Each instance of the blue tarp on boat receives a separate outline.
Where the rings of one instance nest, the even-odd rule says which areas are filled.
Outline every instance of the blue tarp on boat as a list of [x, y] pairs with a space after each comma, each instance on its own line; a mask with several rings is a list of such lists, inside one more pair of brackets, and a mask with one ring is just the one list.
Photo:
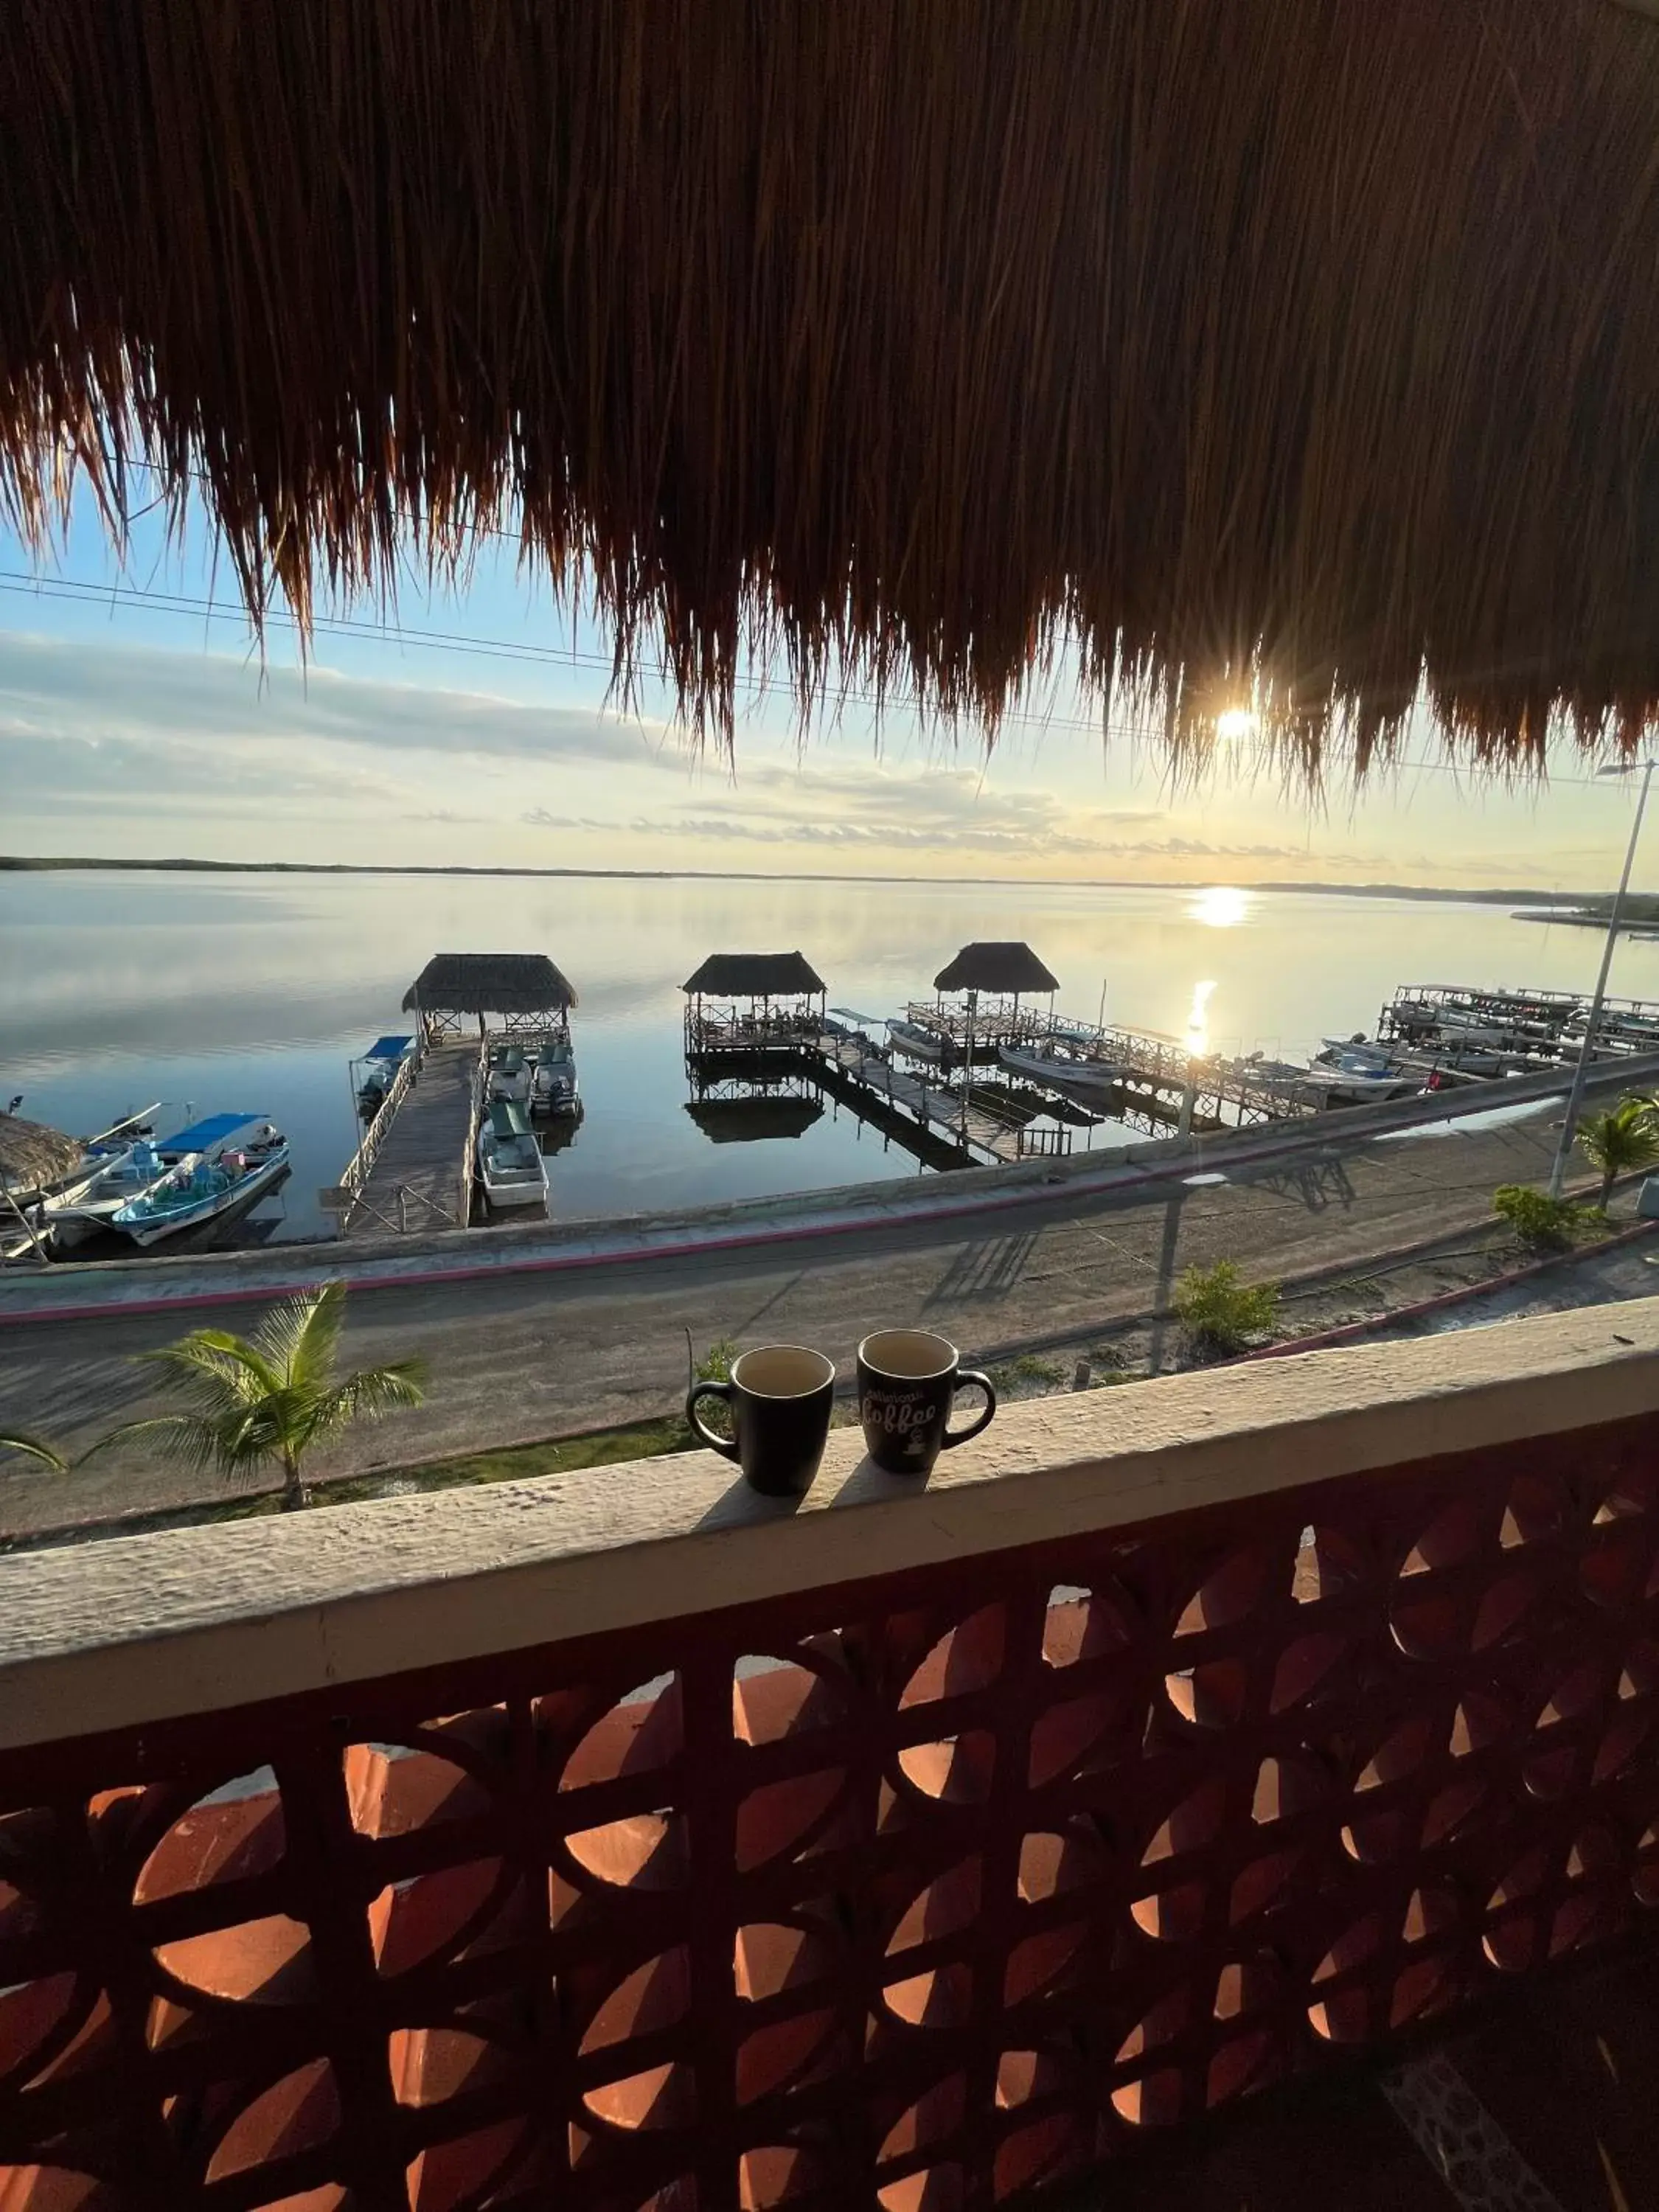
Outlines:
[[158, 1142], [155, 1148], [161, 1154], [201, 1151], [220, 1142], [240, 1128], [267, 1118], [260, 1113], [226, 1113], [205, 1118]]
[[393, 1061], [401, 1059], [414, 1043], [413, 1036], [388, 1036], [379, 1038], [362, 1056], [364, 1060]]

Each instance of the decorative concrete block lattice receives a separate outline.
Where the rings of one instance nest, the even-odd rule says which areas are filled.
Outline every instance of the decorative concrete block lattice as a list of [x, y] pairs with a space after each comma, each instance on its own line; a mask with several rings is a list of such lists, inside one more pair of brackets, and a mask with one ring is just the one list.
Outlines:
[[1638, 1930], [1659, 1899], [1659, 1428], [1646, 1421], [1243, 1500], [1221, 1510], [499, 1657], [0, 1759], [0, 2206], [9, 2212], [283, 2206], [285, 2211], [574, 2212], [933, 2211], [1009, 2203], [1341, 2051], [1414, 2027], [1485, 1989]]

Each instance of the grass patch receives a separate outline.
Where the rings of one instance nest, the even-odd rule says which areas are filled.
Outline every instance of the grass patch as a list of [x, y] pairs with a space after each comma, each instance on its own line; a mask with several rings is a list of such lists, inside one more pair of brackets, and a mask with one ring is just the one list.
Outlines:
[[319, 1502], [339, 1504], [579, 1471], [689, 1449], [696, 1443], [682, 1415], [675, 1414], [586, 1434], [486, 1450], [408, 1469], [387, 1469], [371, 1475], [327, 1483]]
[[[691, 1449], [696, 1441], [678, 1413], [587, 1434], [497, 1449], [411, 1468], [382, 1469], [366, 1475], [320, 1480], [313, 1490], [311, 1510], [562, 1472], [577, 1472]], [[279, 1489], [258, 1494], [232, 1496], [66, 1528], [0, 1539], [0, 1554], [175, 1528], [234, 1522], [275, 1514], [282, 1509]]]
[[1026, 1352], [988, 1369], [989, 1376], [1000, 1396], [1010, 1399], [1040, 1395], [1061, 1387], [1068, 1381], [1071, 1369], [1058, 1360]]

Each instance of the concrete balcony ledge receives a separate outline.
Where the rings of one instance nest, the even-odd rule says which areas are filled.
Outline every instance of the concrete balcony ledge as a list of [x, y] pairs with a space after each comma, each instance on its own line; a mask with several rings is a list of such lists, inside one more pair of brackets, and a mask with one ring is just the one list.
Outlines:
[[[1104, 2201], [1170, 2203], [1158, 2143], [1259, 2096], [1449, 2032], [1517, 1993], [1540, 2019], [1620, 1960], [1651, 1968], [1659, 1911], [1659, 1301], [1394, 1346], [1352, 1348], [1012, 1407], [921, 1489], [876, 1476], [846, 1431], [799, 1505], [757, 1498], [712, 1455], [27, 1555], [0, 1562], [0, 2205], [16, 2212], [209, 2212], [223, 2205], [365, 2212], [1026, 2212], [1110, 2166], [1146, 2181]], [[1633, 2110], [1651, 2067], [1650, 2011], [1628, 2054], [1601, 2008], [1601, 2058]], [[1347, 2172], [1322, 2189], [1298, 2158], [1286, 2203], [1349, 2201]]]
[[834, 1433], [817, 1484], [799, 1506], [755, 1496], [726, 1462], [706, 1451], [574, 1474], [104, 1542], [0, 1561], [0, 1750], [51, 1743], [588, 1637], [1181, 1516], [1317, 1483], [1618, 1422], [1659, 1411], [1659, 1301], [1644, 1301], [1397, 1346], [1357, 1347], [1006, 1407], [983, 1439], [945, 1457], [927, 1487], [883, 1476], [866, 1462], [856, 1429]]

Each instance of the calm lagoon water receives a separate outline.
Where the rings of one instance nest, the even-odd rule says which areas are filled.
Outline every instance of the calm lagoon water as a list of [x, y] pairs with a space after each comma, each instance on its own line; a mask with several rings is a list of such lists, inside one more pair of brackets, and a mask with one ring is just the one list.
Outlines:
[[[295, 1171], [280, 1202], [280, 1236], [319, 1234], [317, 1188], [336, 1182], [358, 1138], [346, 1063], [379, 1033], [400, 1028], [403, 992], [434, 951], [548, 951], [578, 988], [574, 1030], [586, 1115], [574, 1143], [549, 1162], [556, 1215], [603, 1215], [918, 1174], [915, 1158], [832, 1104], [800, 1138], [715, 1146], [687, 1115], [679, 985], [708, 951], [801, 949], [828, 981], [830, 1002], [877, 1017], [898, 1012], [969, 939], [1026, 938], [1061, 981], [1057, 1006], [1077, 1017], [1106, 1016], [1127, 1026], [1182, 1035], [1199, 1006], [1212, 1048], [1302, 1057], [1329, 1035], [1370, 1028], [1397, 983], [1447, 981], [1589, 989], [1600, 946], [1592, 931], [1516, 921], [1500, 907], [1209, 889], [660, 879], [350, 878], [78, 872], [0, 874], [0, 1103], [21, 1091], [25, 1115], [86, 1132], [151, 1100], [270, 1114], [290, 1134]], [[1659, 943], [1622, 945], [1612, 988], [1659, 998]], [[1095, 1145], [1122, 1140], [1109, 1123], [1091, 1133]]]

